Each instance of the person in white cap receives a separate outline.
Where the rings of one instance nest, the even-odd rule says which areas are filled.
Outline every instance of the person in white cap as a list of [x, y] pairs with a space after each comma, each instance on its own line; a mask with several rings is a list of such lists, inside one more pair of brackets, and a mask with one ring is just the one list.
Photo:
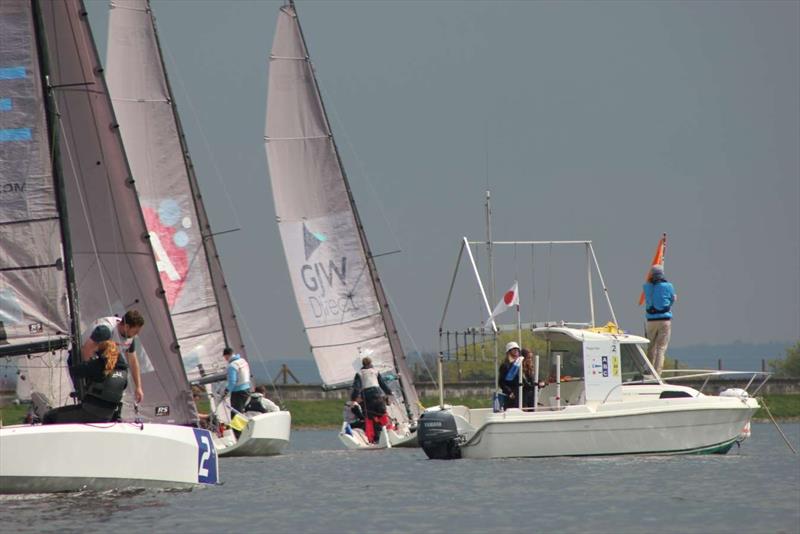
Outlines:
[[506, 344], [506, 359], [501, 365], [498, 372], [499, 384], [502, 392], [505, 396], [503, 408], [506, 409], [519, 407], [519, 400], [518, 395], [520, 375], [521, 362], [519, 345], [516, 342], [512, 341]]
[[650, 342], [647, 351], [648, 358], [658, 373], [662, 371], [664, 363], [666, 352], [671, 335], [672, 306], [677, 298], [673, 285], [664, 278], [664, 270], [662, 265], [652, 265], [649, 280], [644, 284], [643, 289], [645, 295], [646, 327], [646, 335]]

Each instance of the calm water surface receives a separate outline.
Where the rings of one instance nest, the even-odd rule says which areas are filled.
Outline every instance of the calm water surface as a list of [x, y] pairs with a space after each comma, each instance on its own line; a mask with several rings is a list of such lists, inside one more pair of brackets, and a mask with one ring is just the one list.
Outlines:
[[[492, 460], [429, 461], [419, 449], [359, 452], [348, 452], [341, 449], [334, 431], [294, 431], [289, 453], [268, 459], [233, 458], [220, 460], [223, 485], [189, 492], [141, 491], [25, 496], [0, 496], [0, 532], [106, 532], [110, 531], [207, 532], [239, 531], [292, 532], [540, 532], [781, 532], [800, 533], [800, 456], [793, 455], [770, 424], [753, 424], [753, 437], [726, 456], [628, 457]], [[800, 446], [800, 423], [782, 425], [795, 447]]]

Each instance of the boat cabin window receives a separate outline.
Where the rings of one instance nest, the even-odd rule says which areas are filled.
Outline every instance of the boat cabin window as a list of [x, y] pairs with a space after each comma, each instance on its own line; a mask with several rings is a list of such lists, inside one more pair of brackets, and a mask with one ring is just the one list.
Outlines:
[[583, 358], [583, 347], [581, 342], [573, 340], [552, 340], [550, 346], [549, 362], [550, 364], [549, 379], [555, 380], [556, 374], [556, 354], [561, 353], [561, 374], [562, 380], [570, 380], [583, 379], [584, 375]]
[[622, 382], [625, 383], [642, 381], [644, 377], [650, 374], [649, 370], [645, 362], [646, 357], [638, 345], [627, 343], [621, 344], [621, 362]]

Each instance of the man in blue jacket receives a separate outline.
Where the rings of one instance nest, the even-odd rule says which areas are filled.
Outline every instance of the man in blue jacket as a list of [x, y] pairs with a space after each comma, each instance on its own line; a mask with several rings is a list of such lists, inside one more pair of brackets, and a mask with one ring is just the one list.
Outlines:
[[662, 265], [652, 265], [649, 281], [643, 285], [643, 290], [645, 295], [646, 317], [646, 335], [650, 342], [648, 347], [647, 356], [658, 373], [662, 371], [666, 352], [671, 333], [672, 306], [677, 298], [673, 285], [664, 278], [664, 270]]
[[[226, 347], [223, 352], [223, 356], [227, 363], [227, 386], [226, 391], [230, 393], [230, 401], [232, 409], [231, 415], [231, 419], [235, 418], [236, 413], [243, 413], [250, 396], [250, 370], [248, 362], [238, 354], [234, 354], [233, 348]], [[239, 432], [235, 430], [234, 432], [238, 439]]]

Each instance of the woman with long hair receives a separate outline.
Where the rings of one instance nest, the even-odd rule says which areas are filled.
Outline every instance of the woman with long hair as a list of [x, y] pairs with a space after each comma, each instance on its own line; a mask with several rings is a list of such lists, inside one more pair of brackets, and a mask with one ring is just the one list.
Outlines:
[[80, 404], [65, 406], [48, 411], [43, 418], [43, 424], [89, 423], [108, 422], [112, 421], [115, 413], [120, 405], [124, 391], [127, 385], [128, 371], [127, 361], [120, 357], [116, 343], [112, 341], [105, 341], [100, 343], [94, 356], [89, 360], [76, 365], [72, 369], [75, 376], [84, 380], [85, 386], [85, 392]]

